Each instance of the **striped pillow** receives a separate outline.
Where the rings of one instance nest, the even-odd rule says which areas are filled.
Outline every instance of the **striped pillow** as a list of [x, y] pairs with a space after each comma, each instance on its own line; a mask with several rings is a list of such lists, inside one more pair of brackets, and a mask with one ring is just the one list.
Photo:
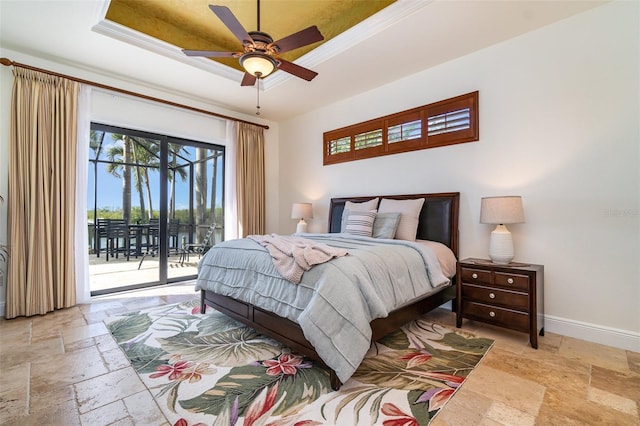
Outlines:
[[373, 224], [376, 216], [376, 210], [372, 210], [364, 212], [352, 211], [349, 214], [346, 225], [345, 233], [361, 236], [372, 237]]

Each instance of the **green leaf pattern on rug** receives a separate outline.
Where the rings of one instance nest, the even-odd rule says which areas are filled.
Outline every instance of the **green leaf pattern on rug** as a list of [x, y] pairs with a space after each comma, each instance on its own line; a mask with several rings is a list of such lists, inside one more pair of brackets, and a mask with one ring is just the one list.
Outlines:
[[129, 343], [125, 343], [120, 345], [122, 349], [131, 362], [133, 368], [140, 374], [149, 374], [155, 372], [160, 365], [163, 365], [168, 354], [160, 348], [150, 346], [146, 344], [146, 339]]
[[109, 330], [118, 343], [128, 341], [146, 332], [151, 327], [152, 322], [148, 314], [136, 312], [127, 315], [109, 324], [108, 325]]
[[279, 343], [216, 311], [199, 314], [199, 303], [194, 301], [177, 305], [165, 306], [122, 315], [108, 324], [109, 329], [137, 372], [154, 396], [172, 424], [179, 420], [216, 425], [283, 425], [358, 424], [427, 425], [494, 343], [489, 339], [479, 339], [461, 330], [453, 331], [447, 327], [419, 319], [373, 343], [370, 351], [350, 381], [337, 392], [331, 392], [327, 370], [313, 364], [302, 357], [291, 353]]
[[250, 362], [271, 358], [281, 352], [281, 345], [273, 341], [265, 341], [264, 337], [251, 328], [245, 327], [228, 330], [210, 335], [201, 335], [197, 332], [186, 332], [170, 337], [157, 339], [163, 349], [170, 353], [180, 354], [184, 357], [195, 362], [209, 362], [219, 366], [228, 367], [244, 365]]
[[197, 324], [198, 334], [201, 335], [209, 335], [236, 328], [246, 327], [239, 322], [219, 312], [214, 312], [212, 313], [208, 313], [203, 319], [201, 316], [201, 321]]
[[283, 374], [275, 376], [266, 373], [267, 368], [259, 362], [254, 364], [231, 368], [230, 372], [219, 379], [215, 386], [197, 397], [189, 400], [180, 401], [180, 405], [188, 411], [218, 415], [225, 414], [224, 410], [232, 406], [232, 402], [237, 399], [237, 415], [242, 416], [258, 394], [262, 391], [271, 389], [277, 385], [274, 401], [279, 403], [273, 407], [265, 407], [273, 410], [273, 415], [281, 415], [314, 401], [330, 389], [328, 374], [326, 370], [316, 367], [305, 366], [298, 369], [294, 375]]

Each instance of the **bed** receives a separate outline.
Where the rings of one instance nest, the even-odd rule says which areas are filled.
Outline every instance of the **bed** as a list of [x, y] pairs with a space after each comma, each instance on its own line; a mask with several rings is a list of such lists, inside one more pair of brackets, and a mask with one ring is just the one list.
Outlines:
[[[326, 355], [326, 348], [320, 346], [316, 348], [305, 336], [302, 325], [309, 323], [301, 318], [297, 321], [289, 315], [279, 315], [274, 313], [268, 301], [269, 297], [261, 297], [257, 299], [241, 298], [234, 293], [224, 290], [225, 284], [218, 290], [211, 281], [225, 281], [221, 278], [211, 279], [211, 273], [217, 272], [217, 277], [226, 276], [217, 269], [224, 269], [218, 266], [214, 257], [216, 250], [210, 250], [200, 263], [198, 279], [196, 287], [201, 293], [201, 311], [204, 312], [207, 305], [231, 317], [284, 344], [293, 351], [311, 358], [328, 368], [332, 389], [338, 389], [347, 376], [342, 370], [334, 367], [335, 361]], [[364, 203], [373, 199], [404, 200], [426, 199], [419, 212], [416, 240], [424, 240], [448, 247], [455, 259], [458, 255], [458, 225], [459, 193], [445, 193], [335, 198], [331, 199], [329, 210], [329, 234], [311, 236], [333, 242], [343, 236], [340, 232], [344, 226], [343, 213], [346, 205], [355, 205], [349, 203]], [[384, 317], [376, 318], [369, 323], [371, 330], [369, 343], [382, 337], [423, 314], [449, 301], [455, 306], [455, 267], [446, 283], [423, 294], [419, 294], [400, 306], [386, 312]], [[248, 271], [242, 285], [251, 286], [256, 275]], [[302, 279], [308, 275], [311, 281], [315, 275], [310, 271], [321, 270], [320, 265], [305, 273]], [[405, 245], [404, 242], [385, 240], [388, 245]], [[236, 244], [252, 244], [243, 240], [236, 241]], [[244, 264], [252, 264], [251, 260], [238, 260]], [[356, 240], [349, 244], [364, 244]], [[234, 270], [233, 274], [246, 273]], [[353, 237], [365, 240], [365, 237]], [[307, 327], [307, 336], [311, 335]]]

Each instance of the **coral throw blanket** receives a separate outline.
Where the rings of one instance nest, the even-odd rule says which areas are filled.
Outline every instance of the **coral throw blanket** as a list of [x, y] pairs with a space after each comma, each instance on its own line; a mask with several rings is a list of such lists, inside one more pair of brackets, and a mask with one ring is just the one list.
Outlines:
[[265, 247], [270, 254], [274, 264], [279, 273], [287, 280], [296, 284], [300, 283], [303, 273], [315, 265], [326, 262], [336, 257], [344, 256], [348, 254], [347, 250], [334, 247], [308, 239], [300, 237], [288, 236], [283, 236], [275, 234], [269, 235], [251, 235], [246, 237], [255, 241]]

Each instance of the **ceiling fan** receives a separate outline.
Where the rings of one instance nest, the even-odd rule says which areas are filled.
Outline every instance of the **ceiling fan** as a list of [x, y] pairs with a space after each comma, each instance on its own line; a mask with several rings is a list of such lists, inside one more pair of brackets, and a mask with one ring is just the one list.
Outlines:
[[324, 40], [324, 38], [316, 26], [312, 26], [283, 38], [274, 42], [270, 35], [260, 30], [260, 1], [257, 0], [257, 31], [247, 32], [227, 6], [208, 5], [209, 7], [228, 28], [242, 44], [243, 52], [224, 52], [201, 50], [182, 50], [188, 56], [217, 57], [233, 57], [238, 59], [245, 72], [241, 86], [253, 86], [258, 78], [263, 78], [270, 74], [278, 68], [300, 78], [310, 81], [317, 76], [317, 72], [308, 69], [278, 57], [278, 55], [313, 43]]

